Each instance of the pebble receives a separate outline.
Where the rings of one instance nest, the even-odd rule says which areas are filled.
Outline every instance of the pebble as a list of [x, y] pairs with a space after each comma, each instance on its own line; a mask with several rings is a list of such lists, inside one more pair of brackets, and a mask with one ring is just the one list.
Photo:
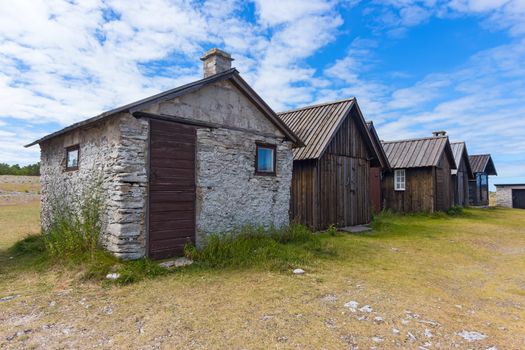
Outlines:
[[395, 328], [394, 329], [393, 327], [392, 332], [394, 335], [398, 335], [400, 334], [400, 330]]
[[184, 257], [181, 257], [174, 260], [164, 261], [166, 262], [159, 263], [159, 266], [164, 268], [179, 267], [189, 266], [189, 265], [193, 264], [193, 261], [189, 259]]
[[3, 302], [15, 299], [16, 298], [20, 297], [20, 295], [11, 295], [9, 296], [8, 296], [0, 298], [0, 302]]
[[350, 301], [346, 303], [345, 302], [344, 307], [349, 308], [352, 312], [356, 312], [359, 304], [357, 301]]
[[268, 315], [264, 315], [261, 319], [262, 321], [266, 321], [270, 320], [274, 318], [274, 316]]
[[409, 341], [414, 341], [418, 339], [410, 332], [407, 332], [407, 339], [411, 340]]
[[294, 268], [293, 273], [297, 275], [302, 275], [306, 272], [302, 269], [299, 268], [295, 269]]
[[120, 274], [116, 273], [110, 273], [106, 275], [106, 278], [112, 280], [117, 280], [120, 276]]
[[433, 336], [433, 335], [430, 329], [425, 329], [424, 331], [424, 335], [428, 338], [432, 338]]
[[462, 332], [458, 333], [458, 335], [469, 342], [481, 340], [487, 338], [487, 335], [481, 333], [476, 331], [467, 331], [463, 330]]
[[333, 302], [337, 301], [337, 296], [332, 294], [329, 294], [324, 296], [320, 299], [324, 302]]
[[376, 323], [382, 323], [384, 322], [384, 318], [379, 316], [378, 316], [374, 317], [375, 324]]
[[379, 343], [383, 342], [383, 338], [376, 336], [377, 337], [373, 337], [372, 340], [377, 343]]
[[371, 313], [373, 311], [372, 307], [368, 306], [370, 305], [366, 305], [362, 307], [358, 310], [362, 312]]

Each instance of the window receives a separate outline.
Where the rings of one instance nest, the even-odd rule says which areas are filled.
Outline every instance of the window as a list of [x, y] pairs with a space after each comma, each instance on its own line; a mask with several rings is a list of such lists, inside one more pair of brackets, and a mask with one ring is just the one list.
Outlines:
[[79, 159], [79, 154], [80, 152], [79, 145], [77, 145], [66, 148], [66, 169], [67, 171], [76, 170], [78, 169]]
[[399, 170], [395, 170], [394, 173], [394, 185], [395, 191], [404, 191], [405, 189], [405, 169], [401, 169]]
[[275, 175], [276, 173], [275, 165], [276, 161], [276, 146], [267, 144], [256, 144], [256, 175]]

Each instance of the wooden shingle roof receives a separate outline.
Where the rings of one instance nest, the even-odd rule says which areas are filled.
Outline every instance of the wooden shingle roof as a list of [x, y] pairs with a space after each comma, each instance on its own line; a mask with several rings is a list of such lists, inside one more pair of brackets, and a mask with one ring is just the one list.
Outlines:
[[294, 149], [294, 160], [316, 159], [320, 157], [326, 147], [329, 143], [333, 135], [349, 112], [355, 102], [355, 97], [350, 99], [328, 103], [309, 106], [293, 110], [278, 113], [278, 115], [284, 122], [299, 138], [305, 145], [305, 147]]
[[382, 142], [383, 148], [387, 155], [390, 166], [394, 169], [407, 168], [430, 167], [438, 166], [443, 152], [445, 152], [451, 164], [451, 169], [456, 169], [454, 158], [447, 136], [438, 137], [433, 137], [425, 138]]
[[[465, 142], [452, 142], [454, 143], [450, 143], [456, 166], [459, 169], [461, 162], [462, 159], [464, 159], [467, 170], [468, 176], [470, 179], [474, 178], [469, 158]], [[453, 169], [452, 174], [454, 174], [457, 172]]]
[[473, 155], [469, 156], [469, 160], [474, 173], [485, 173], [488, 175], [497, 175], [495, 167], [490, 154], [483, 154], [479, 155]]

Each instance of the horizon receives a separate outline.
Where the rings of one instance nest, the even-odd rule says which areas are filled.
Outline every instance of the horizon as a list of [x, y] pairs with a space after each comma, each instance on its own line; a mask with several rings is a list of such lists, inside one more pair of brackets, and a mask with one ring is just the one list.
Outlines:
[[0, 86], [2, 110], [0, 114], [0, 163], [27, 165], [39, 161], [38, 146], [27, 149], [22, 146], [45, 135], [105, 111], [202, 78], [201, 55], [214, 46], [230, 53], [235, 60], [232, 64], [275, 112], [356, 96], [366, 120], [372, 120], [382, 140], [430, 137], [434, 130], [446, 130], [451, 142], [465, 141], [469, 155], [491, 153], [499, 176], [490, 178], [491, 191], [497, 183], [525, 183], [525, 63], [525, 2], [519, 0], [495, 1], [472, 0], [383, 2], [331, 1], [198, 1], [181, 4], [159, 0], [145, 4], [95, 1], [89, 4], [19, 2], [0, 8], [0, 63]]

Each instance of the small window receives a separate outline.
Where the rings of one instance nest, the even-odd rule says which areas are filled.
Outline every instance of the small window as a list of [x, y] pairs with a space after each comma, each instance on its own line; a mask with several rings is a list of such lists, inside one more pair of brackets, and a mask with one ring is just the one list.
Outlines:
[[395, 170], [394, 173], [394, 182], [395, 190], [398, 191], [404, 191], [405, 189], [405, 169], [401, 169], [399, 170]]
[[276, 155], [276, 145], [261, 144], [257, 144], [256, 151], [256, 175], [275, 175], [276, 173], [275, 167]]
[[75, 146], [68, 147], [66, 150], [66, 170], [70, 171], [71, 170], [76, 170], [78, 169], [79, 161], [79, 154], [80, 152], [79, 145], [75, 145]]

